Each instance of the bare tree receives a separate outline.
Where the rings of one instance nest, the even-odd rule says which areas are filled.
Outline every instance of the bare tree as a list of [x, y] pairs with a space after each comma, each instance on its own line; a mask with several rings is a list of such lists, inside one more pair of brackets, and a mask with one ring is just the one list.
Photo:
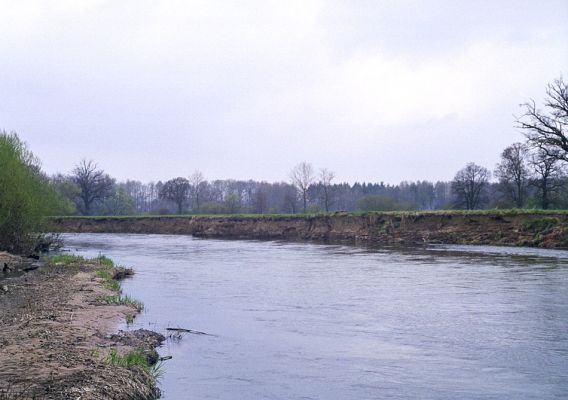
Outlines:
[[521, 105], [526, 109], [524, 113], [521, 117], [517, 118], [518, 127], [522, 129], [529, 142], [534, 146], [541, 149], [547, 156], [554, 157], [568, 162], [568, 88], [562, 77], [553, 82], [548, 84], [546, 90], [546, 95], [544, 103], [545, 109], [544, 111], [537, 108], [533, 99]]
[[548, 209], [550, 205], [551, 197], [563, 187], [564, 183], [561, 178], [564, 172], [564, 169], [558, 157], [549, 155], [550, 151], [546, 152], [540, 149], [536, 149], [531, 156], [529, 163], [534, 173], [534, 178], [531, 183], [538, 190], [540, 199], [540, 205], [542, 209]]
[[202, 194], [203, 185], [205, 181], [203, 174], [199, 170], [195, 170], [193, 174], [189, 178], [192, 202], [192, 209], [195, 213], [199, 211], [201, 192]]
[[179, 177], [166, 181], [160, 191], [159, 195], [161, 199], [172, 201], [176, 203], [178, 210], [178, 214], [182, 214], [183, 210], [183, 203], [187, 200], [189, 192], [190, 186], [189, 181], [182, 177]]
[[519, 208], [523, 207], [525, 203], [527, 191], [527, 187], [530, 175], [527, 163], [528, 149], [527, 145], [520, 143], [515, 143], [505, 148], [501, 155], [501, 162], [496, 166], [495, 175], [499, 180], [501, 189], [512, 202]]
[[93, 206], [96, 202], [101, 201], [110, 193], [114, 185], [114, 180], [107, 174], [103, 170], [98, 168], [96, 163], [83, 159], [74, 169], [72, 173], [72, 180], [79, 188], [79, 192], [78, 196], [80, 201], [78, 207], [83, 215], [90, 215]]
[[260, 183], [258, 187], [254, 193], [251, 198], [253, 209], [255, 213], [262, 214], [266, 212], [268, 208], [268, 198], [267, 191], [270, 186], [264, 183]]
[[290, 176], [292, 183], [297, 189], [301, 193], [303, 202], [303, 212], [306, 213], [307, 207], [307, 194], [308, 190], [314, 181], [315, 179], [313, 166], [309, 163], [305, 162], [301, 162], [292, 169]]
[[459, 202], [469, 210], [477, 208], [480, 202], [482, 192], [487, 184], [490, 177], [490, 172], [485, 168], [474, 163], [468, 163], [464, 168], [457, 172], [452, 183], [452, 190], [456, 195]]
[[331, 171], [324, 168], [320, 169], [320, 183], [323, 189], [324, 203], [325, 211], [329, 213], [330, 199], [331, 183], [335, 176], [334, 172]]

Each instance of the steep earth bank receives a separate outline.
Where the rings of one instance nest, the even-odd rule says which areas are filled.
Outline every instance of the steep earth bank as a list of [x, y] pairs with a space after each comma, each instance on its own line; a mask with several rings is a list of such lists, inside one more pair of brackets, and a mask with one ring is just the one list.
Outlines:
[[372, 213], [364, 215], [353, 215], [345, 213], [337, 213], [329, 215], [253, 216], [121, 217], [61, 217], [53, 219], [53, 230], [59, 232], [182, 234], [189, 234], [198, 237], [244, 239], [297, 240], [310, 240], [364, 244], [477, 244], [531, 246], [554, 248], [568, 248], [568, 214], [545, 212], [536, 213], [522, 212], [425, 212], [421, 213]]

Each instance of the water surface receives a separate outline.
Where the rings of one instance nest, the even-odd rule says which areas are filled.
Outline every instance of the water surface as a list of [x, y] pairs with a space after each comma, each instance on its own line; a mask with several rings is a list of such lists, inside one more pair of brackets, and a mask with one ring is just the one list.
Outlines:
[[417, 249], [367, 249], [329, 245], [196, 239], [189, 236], [111, 234], [65, 234], [68, 247], [78, 253], [91, 256], [105, 253], [119, 263], [134, 266], [137, 276], [123, 283], [124, 292], [144, 301], [147, 310], [136, 319], [136, 327], [147, 327], [160, 331], [167, 327], [182, 327], [206, 332], [212, 335], [186, 335], [179, 341], [168, 341], [160, 353], [174, 358], [166, 362], [162, 386], [165, 399], [539, 399], [568, 398], [568, 252], [560, 251], [491, 247], [439, 246]]

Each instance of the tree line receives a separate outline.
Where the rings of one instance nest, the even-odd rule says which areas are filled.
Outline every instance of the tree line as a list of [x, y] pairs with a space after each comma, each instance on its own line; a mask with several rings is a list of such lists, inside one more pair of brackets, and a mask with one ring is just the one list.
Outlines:
[[524, 135], [527, 141], [512, 144], [502, 151], [500, 161], [492, 170], [471, 162], [458, 171], [452, 181], [420, 181], [395, 184], [357, 182], [353, 184], [334, 182], [335, 173], [325, 168], [317, 170], [309, 162], [303, 162], [292, 168], [287, 180], [274, 183], [251, 180], [208, 180], [200, 171], [163, 181], [145, 183], [132, 180], [118, 182], [92, 161], [81, 160], [70, 173], [48, 176], [42, 171], [40, 162], [15, 133], [0, 131], [0, 249], [18, 252], [28, 251], [34, 246], [33, 233], [41, 231], [47, 215], [127, 215], [160, 214], [226, 214], [249, 213], [257, 214], [308, 213], [343, 211], [378, 211], [497, 208], [568, 208], [568, 138], [566, 130], [568, 125], [568, 88], [560, 77], [546, 86], [546, 96], [541, 108], [532, 100], [522, 104], [523, 112], [516, 120], [516, 126]]
[[337, 211], [376, 211], [504, 208], [568, 208], [568, 139], [566, 135], [568, 120], [568, 93], [564, 79], [560, 78], [547, 85], [543, 110], [532, 100], [523, 104], [523, 114], [516, 119], [516, 125], [524, 134], [526, 141], [512, 144], [502, 151], [500, 161], [493, 170], [470, 162], [457, 172], [452, 181], [428, 181], [404, 182], [394, 185], [382, 183], [334, 183], [335, 173], [325, 168], [317, 170], [309, 162], [303, 162], [292, 168], [287, 181], [273, 183], [251, 180], [207, 180], [199, 170], [186, 177], [176, 177], [169, 180], [145, 183], [131, 180], [117, 182], [90, 161], [82, 160], [69, 175], [57, 175], [51, 179], [61, 197], [67, 199], [67, 213], [88, 215], [173, 214], [299, 213], [311, 213]]

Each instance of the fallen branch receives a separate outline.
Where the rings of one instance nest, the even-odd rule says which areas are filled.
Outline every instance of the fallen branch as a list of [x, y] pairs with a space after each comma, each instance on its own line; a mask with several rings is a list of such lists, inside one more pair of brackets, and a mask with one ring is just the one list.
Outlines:
[[179, 328], [171, 328], [169, 327], [165, 329], [168, 331], [172, 331], [188, 333], [199, 335], [206, 335], [213, 336], [209, 334], [204, 332], [189, 329]]

